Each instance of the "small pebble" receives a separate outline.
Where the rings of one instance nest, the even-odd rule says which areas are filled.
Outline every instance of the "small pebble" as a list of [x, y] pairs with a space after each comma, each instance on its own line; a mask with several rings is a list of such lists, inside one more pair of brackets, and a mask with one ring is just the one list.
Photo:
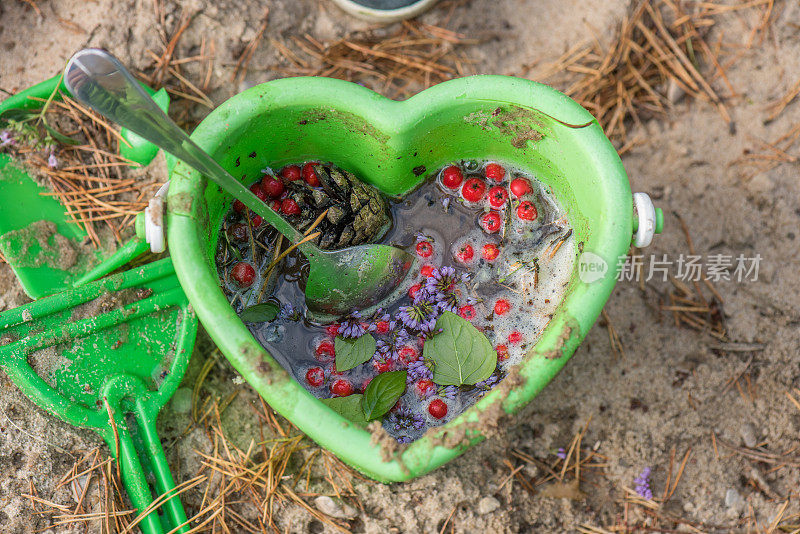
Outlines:
[[666, 92], [667, 99], [674, 104], [678, 102], [685, 96], [685, 92], [675, 81], [671, 79], [668, 84]]
[[479, 514], [483, 515], [491, 513], [498, 509], [500, 507], [500, 503], [495, 497], [488, 496], [481, 499], [478, 503], [477, 510]]
[[751, 423], [745, 423], [740, 429], [740, 433], [743, 442], [746, 447], [753, 448], [757, 445], [757, 432], [754, 425]]
[[350, 519], [355, 518], [358, 514], [356, 509], [344, 503], [339, 502], [328, 496], [320, 496], [314, 499], [314, 503], [317, 509], [323, 513], [329, 516], [340, 519]]
[[192, 402], [192, 389], [186, 387], [178, 388], [171, 399], [170, 406], [175, 413], [187, 413], [191, 410]]
[[738, 508], [744, 504], [744, 500], [740, 494], [733, 488], [729, 488], [726, 492], [725, 497], [725, 505], [729, 508]]

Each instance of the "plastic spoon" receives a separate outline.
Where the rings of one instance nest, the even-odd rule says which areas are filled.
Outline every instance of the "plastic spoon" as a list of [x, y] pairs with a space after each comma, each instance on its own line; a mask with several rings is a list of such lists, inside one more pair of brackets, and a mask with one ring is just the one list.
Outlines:
[[[76, 98], [96, 111], [172, 154], [205, 175], [260, 216], [294, 244], [301, 243], [303, 235], [245, 187], [198, 146], [157, 106], [123, 65], [107, 51], [99, 49], [85, 49], [76, 53], [67, 64], [64, 78], [66, 86]], [[414, 262], [413, 256], [402, 250], [391, 246], [373, 244], [357, 246], [335, 251], [324, 251], [308, 240], [298, 246], [310, 263], [310, 271], [305, 288], [306, 304], [312, 312], [340, 316], [374, 306], [395, 294]]]

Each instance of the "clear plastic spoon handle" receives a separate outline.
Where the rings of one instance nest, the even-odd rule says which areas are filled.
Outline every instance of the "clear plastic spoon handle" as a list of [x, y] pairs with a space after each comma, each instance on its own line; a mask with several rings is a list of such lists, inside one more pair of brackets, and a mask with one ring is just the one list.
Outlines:
[[[210, 178], [230, 194], [262, 217], [293, 243], [297, 243], [303, 239], [302, 234], [244, 186], [190, 139], [188, 135], [163, 112], [130, 73], [114, 56], [102, 49], [85, 49], [76, 53], [70, 60], [65, 69], [64, 82], [73, 96], [102, 115], [132, 131], [180, 159]], [[307, 241], [300, 247], [307, 256], [317, 253], [318, 247]]]

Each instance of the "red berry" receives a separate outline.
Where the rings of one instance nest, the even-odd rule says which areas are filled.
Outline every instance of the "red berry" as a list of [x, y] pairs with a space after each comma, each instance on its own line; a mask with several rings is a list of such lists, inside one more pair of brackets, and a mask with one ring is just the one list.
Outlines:
[[419, 354], [414, 348], [407, 346], [401, 348], [398, 352], [399, 357], [401, 362], [405, 365], [407, 365], [419, 359]]
[[282, 182], [273, 176], [269, 175], [265, 175], [261, 182], [261, 186], [264, 191], [268, 197], [274, 199], [280, 197], [284, 190], [284, 186]]
[[506, 173], [505, 169], [501, 165], [494, 163], [488, 163], [485, 169], [485, 173], [486, 177], [493, 180], [498, 183], [502, 181]]
[[301, 179], [302, 175], [300, 167], [297, 165], [287, 165], [282, 168], [279, 172], [280, 176], [287, 181], [295, 181]]
[[348, 381], [343, 379], [339, 379], [334, 382], [331, 386], [331, 393], [336, 396], [345, 397], [351, 395], [353, 391], [352, 386]]
[[281, 203], [281, 210], [284, 214], [289, 215], [296, 215], [300, 213], [300, 209], [296, 201], [292, 199], [286, 198]]
[[238, 262], [231, 270], [231, 276], [238, 285], [243, 288], [251, 286], [254, 281], [256, 274], [254, 269], [248, 262]]
[[497, 357], [499, 361], [504, 361], [508, 359], [509, 355], [508, 351], [508, 347], [504, 344], [500, 344], [494, 347], [497, 353]]
[[474, 250], [471, 244], [467, 243], [463, 243], [459, 248], [456, 254], [456, 258], [463, 263], [468, 263], [472, 261], [474, 257]]
[[373, 366], [378, 373], [383, 373], [392, 370], [392, 361], [389, 359], [384, 359], [382, 360], [377, 360], [373, 361]]
[[511, 307], [510, 303], [505, 299], [500, 298], [496, 302], [494, 308], [494, 313], [497, 315], [503, 315], [509, 311]]
[[488, 233], [495, 233], [499, 231], [502, 224], [502, 220], [500, 216], [497, 212], [491, 211], [482, 216], [480, 219], [480, 224], [484, 231]]
[[429, 277], [433, 276], [434, 267], [431, 265], [425, 265], [420, 269], [420, 273], [422, 276]]
[[479, 202], [484, 197], [486, 190], [486, 185], [484, 181], [478, 178], [471, 178], [465, 182], [461, 192], [464, 199], [470, 202]]
[[322, 385], [324, 381], [324, 372], [322, 368], [318, 367], [314, 367], [309, 369], [306, 373], [305, 377], [308, 384], [313, 387], [318, 387]]
[[283, 168], [280, 172], [282, 177], [289, 181], [294, 181], [299, 180], [302, 176], [300, 167], [296, 165], [288, 165]]
[[489, 203], [492, 208], [499, 209], [503, 207], [506, 203], [508, 199], [508, 194], [504, 186], [495, 186], [490, 188], [488, 192], [488, 197]]
[[251, 213], [250, 217], [251, 227], [256, 228], [260, 227], [263, 222], [263, 218], [257, 214], [253, 214]]
[[515, 330], [510, 333], [508, 337], [508, 342], [514, 344], [518, 344], [522, 339], [522, 334], [518, 331]]
[[380, 321], [377, 321], [375, 325], [376, 327], [376, 331], [380, 334], [384, 334], [388, 333], [390, 325], [388, 321], [382, 321], [384, 320]]
[[428, 411], [430, 415], [437, 419], [443, 419], [447, 414], [448, 409], [446, 403], [440, 399], [435, 399], [430, 403], [428, 407]]
[[430, 393], [432, 393], [435, 386], [431, 380], [423, 379], [416, 382], [416, 388], [419, 394], [425, 399]]
[[317, 164], [317, 162], [309, 162], [304, 165], [302, 169], [302, 176], [304, 180], [311, 186], [316, 187], [320, 186], [319, 178], [313, 166]]
[[458, 188], [464, 180], [464, 176], [459, 168], [455, 166], [449, 166], [443, 170], [442, 175], [442, 182], [444, 186], [450, 189], [454, 190]]
[[466, 320], [470, 320], [474, 319], [477, 315], [475, 308], [471, 305], [465, 305], [459, 308], [458, 312], [461, 317]]
[[418, 256], [422, 258], [426, 258], [430, 257], [433, 253], [433, 247], [431, 243], [427, 241], [421, 241], [416, 244], [415, 250]]
[[246, 225], [239, 223], [234, 223], [228, 230], [228, 236], [235, 241], [240, 242], [244, 242], [248, 240], [248, 231]]
[[516, 178], [510, 182], [510, 187], [512, 194], [519, 198], [526, 194], [532, 192], [532, 189], [530, 183], [527, 179], [521, 178]]
[[315, 347], [315, 355], [319, 360], [323, 361], [327, 361], [335, 357], [335, 346], [333, 342], [329, 340], [323, 340]]
[[522, 201], [517, 208], [517, 216], [522, 220], [532, 221], [536, 219], [538, 215], [537, 209], [532, 202], [528, 201]]
[[238, 200], [234, 200], [233, 204], [233, 208], [237, 213], [241, 213], [245, 208], [245, 206], [241, 201], [237, 199]]
[[267, 198], [267, 194], [262, 187], [260, 182], [256, 182], [250, 186], [250, 191], [255, 195], [262, 201], [266, 202]]
[[488, 243], [483, 246], [482, 253], [482, 257], [488, 261], [492, 261], [496, 259], [499, 255], [500, 251], [497, 245], [492, 243]]
[[422, 287], [421, 284], [414, 284], [409, 288], [408, 292], [409, 298], [414, 299], [416, 295]]
[[331, 337], [335, 337], [338, 334], [340, 326], [339, 324], [333, 324], [325, 327], [326, 331]]
[[282, 204], [280, 200], [274, 200], [270, 205], [270, 206], [274, 211], [279, 212], [281, 211], [281, 204]]

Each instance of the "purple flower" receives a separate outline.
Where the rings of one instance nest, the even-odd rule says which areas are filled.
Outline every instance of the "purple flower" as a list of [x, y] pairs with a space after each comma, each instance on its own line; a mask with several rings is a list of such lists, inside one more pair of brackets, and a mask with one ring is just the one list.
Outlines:
[[292, 304], [287, 302], [288, 303], [282, 303], [280, 306], [278, 315], [280, 319], [292, 319], [295, 313], [294, 308]]
[[359, 338], [367, 332], [360, 322], [361, 316], [359, 312], [353, 312], [350, 317], [346, 318], [341, 324], [338, 333], [344, 338]]
[[446, 214], [449, 210], [451, 199], [450, 197], [446, 197], [442, 199], [441, 204]]
[[48, 167], [52, 169], [54, 169], [58, 167], [58, 161], [54, 153], [54, 152], [51, 151], [48, 158]]
[[437, 301], [437, 306], [440, 311], [449, 311], [453, 313], [457, 313], [459, 308], [458, 304], [458, 300], [456, 295], [452, 293], [447, 293], [443, 297]]
[[485, 380], [476, 383], [474, 387], [487, 391], [494, 387], [500, 380], [499, 376], [493, 374]]
[[429, 292], [433, 294], [436, 294], [452, 292], [459, 279], [454, 268], [450, 266], [444, 266], [438, 269], [434, 268], [430, 277], [427, 278], [425, 285]]
[[424, 420], [422, 416], [402, 406], [401, 408], [389, 414], [385, 420], [388, 426], [396, 431], [407, 430], [418, 430], [422, 428], [424, 424]]
[[404, 444], [409, 443], [412, 441], [410, 437], [408, 436], [398, 436], [396, 439], [398, 443]]
[[465, 278], [466, 273], [458, 275], [453, 267], [446, 266], [434, 270], [432, 274], [427, 280], [425, 286], [425, 292], [429, 299], [434, 301], [441, 311], [448, 311], [456, 313], [459, 305], [456, 286], [460, 282], [465, 281], [469, 278]]
[[407, 380], [410, 383], [417, 380], [424, 379], [431, 380], [433, 376], [432, 372], [427, 361], [423, 359], [408, 363]]
[[374, 354], [374, 357], [379, 360], [392, 360], [397, 361], [399, 357], [397, 344], [386, 341], [381, 339], [376, 341], [376, 350]]
[[421, 300], [417, 303], [415, 298], [414, 304], [399, 307], [398, 317], [405, 326], [413, 330], [417, 330], [421, 332], [430, 332], [434, 329], [439, 313], [438, 305], [428, 300]]
[[0, 133], [0, 147], [14, 144], [15, 140], [12, 138], [11, 133], [7, 130], [2, 130]]
[[414, 337], [404, 327], [398, 327], [392, 331], [393, 342], [395, 346], [401, 346], [411, 341]]
[[442, 397], [450, 400], [454, 399], [458, 391], [458, 387], [453, 385], [443, 386], [445, 387], [440, 388], [438, 394]]
[[650, 486], [650, 482], [649, 478], [651, 473], [651, 468], [646, 466], [638, 477], [633, 480], [636, 485], [635, 492], [641, 497], [648, 500], [653, 500], [653, 495]]
[[393, 324], [390, 322], [391, 316], [382, 309], [384, 308], [379, 308], [373, 315], [367, 328], [368, 331], [373, 332], [377, 329], [378, 323], [383, 321], [389, 323], [389, 330], [391, 331], [393, 328]]
[[563, 460], [567, 459], [566, 458], [566, 452], [564, 448], [563, 447], [559, 447], [556, 453], [556, 455], [557, 457]]

